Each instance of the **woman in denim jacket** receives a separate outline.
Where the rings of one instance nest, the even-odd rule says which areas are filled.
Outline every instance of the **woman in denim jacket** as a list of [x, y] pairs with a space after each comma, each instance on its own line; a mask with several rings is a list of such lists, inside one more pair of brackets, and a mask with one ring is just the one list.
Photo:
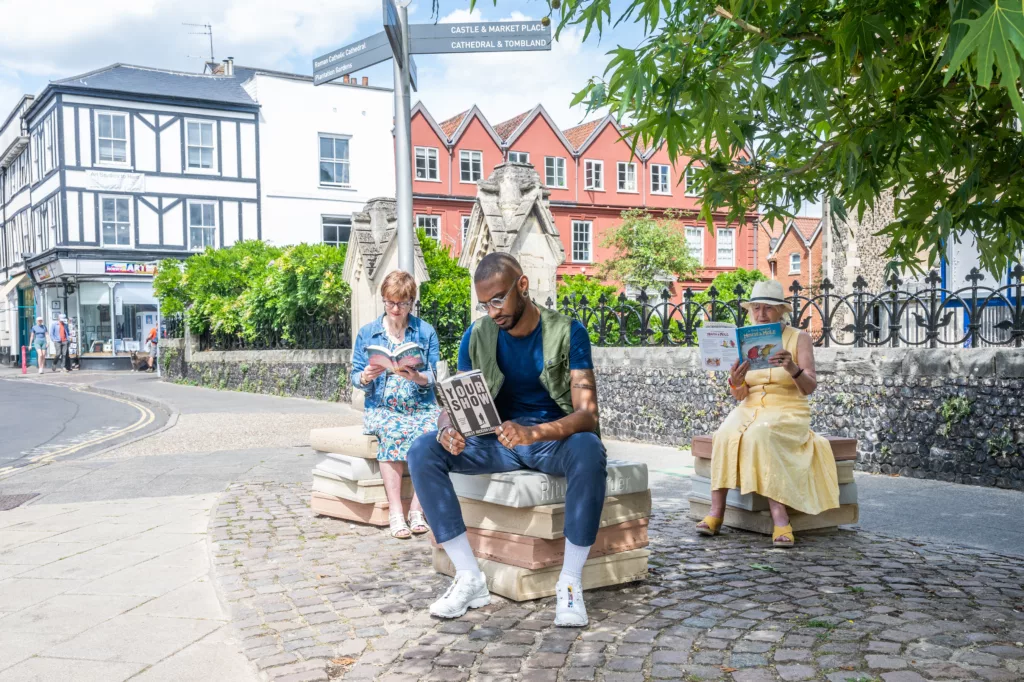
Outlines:
[[[439, 346], [436, 332], [430, 324], [410, 314], [416, 296], [417, 288], [414, 278], [406, 272], [396, 271], [387, 274], [381, 286], [385, 315], [360, 329], [353, 353], [352, 385], [365, 393], [364, 433], [375, 435], [379, 444], [377, 456], [390, 508], [390, 529], [393, 537], [403, 539], [428, 531], [420, 503], [414, 492], [406, 525], [401, 497], [407, 451], [420, 435], [435, 430], [438, 413], [433, 390], [439, 356]], [[366, 347], [374, 345], [391, 349], [408, 342], [418, 343], [427, 364], [422, 370], [404, 369], [391, 373], [375, 365], [368, 365]]]

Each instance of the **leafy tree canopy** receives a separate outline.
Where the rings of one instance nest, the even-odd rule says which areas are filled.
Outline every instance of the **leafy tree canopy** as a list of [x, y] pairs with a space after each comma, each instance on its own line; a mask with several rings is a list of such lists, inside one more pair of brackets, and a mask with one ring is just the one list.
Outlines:
[[656, 218], [642, 209], [633, 209], [622, 213], [623, 221], [605, 235], [602, 245], [615, 250], [613, 255], [601, 264], [601, 274], [605, 279], [615, 280], [646, 289], [661, 289], [660, 280], [667, 275], [674, 275], [681, 279], [686, 279], [699, 272], [700, 264], [689, 252], [683, 231], [678, 222], [678, 214], [667, 210], [662, 218]]
[[582, 302], [585, 297], [589, 306], [596, 306], [599, 302], [602, 295], [606, 296], [608, 303], [614, 305], [618, 292], [618, 287], [606, 284], [598, 278], [581, 274], [564, 276], [558, 284], [555, 305], [556, 310], [561, 307], [565, 298], [569, 298], [572, 303]]
[[1021, 91], [1024, 68], [1024, 10], [1020, 0], [794, 0], [786, 3], [740, 0], [547, 0], [557, 31], [582, 26], [585, 40], [625, 21], [642, 25], [646, 38], [637, 46], [615, 47], [603, 77], [592, 79], [574, 98], [594, 109], [607, 106], [625, 123], [626, 138], [648, 146], [665, 143], [671, 158], [691, 157], [704, 190], [701, 216], [710, 224], [713, 211], [724, 209], [737, 224], [744, 213], [762, 205], [769, 219], [778, 219], [817, 197], [831, 197], [831, 210], [842, 219], [848, 206], [862, 214], [887, 189], [896, 196], [895, 221], [881, 229], [892, 240], [886, 256], [912, 267], [921, 251], [929, 251], [933, 262], [945, 244], [969, 233], [976, 237], [985, 269], [1000, 273], [1024, 251], [1024, 150], [1020, 122], [1024, 115]]
[[[758, 270], [747, 270], [740, 267], [735, 270], [722, 273], [715, 277], [711, 284], [717, 292], [716, 300], [720, 303], [726, 303], [734, 301], [737, 297], [735, 291], [739, 285], [743, 288], [743, 298], [749, 298], [755, 282], [766, 280], [766, 276]], [[727, 310], [725, 306], [716, 305], [711, 318], [716, 321], [733, 321], [733, 317]], [[704, 306], [711, 313], [710, 303], [711, 299], [707, 289], [694, 295], [693, 301]]]

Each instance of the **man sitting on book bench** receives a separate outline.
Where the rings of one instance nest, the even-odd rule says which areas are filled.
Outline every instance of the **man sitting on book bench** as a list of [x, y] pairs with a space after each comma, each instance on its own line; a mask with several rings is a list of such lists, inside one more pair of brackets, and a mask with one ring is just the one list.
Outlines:
[[471, 548], [459, 503], [448, 473], [481, 474], [530, 469], [567, 478], [565, 510], [565, 558], [556, 590], [556, 626], [583, 627], [589, 622], [582, 597], [582, 570], [597, 533], [605, 497], [607, 453], [598, 435], [598, 402], [588, 333], [580, 323], [558, 313], [537, 307], [529, 297], [529, 282], [517, 261], [505, 253], [492, 253], [483, 258], [474, 275], [474, 285], [484, 317], [476, 321], [463, 336], [458, 357], [458, 372], [481, 370], [503, 421], [495, 434], [464, 439], [450, 423], [448, 413], [441, 411], [437, 432], [423, 435], [413, 444], [408, 457], [410, 473], [437, 542], [445, 549], [457, 572], [454, 581], [445, 594], [429, 608], [432, 615], [444, 618], [460, 618], [467, 610], [489, 604], [490, 595]]

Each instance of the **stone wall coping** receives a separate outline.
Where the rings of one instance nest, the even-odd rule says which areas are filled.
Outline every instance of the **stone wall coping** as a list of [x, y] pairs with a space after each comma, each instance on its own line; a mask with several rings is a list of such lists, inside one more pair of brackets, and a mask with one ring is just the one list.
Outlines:
[[182, 349], [184, 346], [184, 338], [163, 338], [159, 340], [159, 347], [171, 349]]
[[279, 364], [284, 363], [307, 364], [347, 364], [351, 362], [352, 353], [351, 349], [317, 350], [298, 350], [283, 349], [275, 350], [204, 351], [192, 353], [191, 362], [196, 363], [257, 363], [261, 362]]
[[[870, 376], [960, 376], [974, 378], [1024, 378], [1024, 348], [955, 348], [947, 347], [934, 349], [922, 348], [815, 348], [815, 360], [818, 373]], [[620, 367], [700, 370], [698, 349], [682, 347], [611, 347], [593, 349], [593, 357], [596, 365], [606, 368]]]

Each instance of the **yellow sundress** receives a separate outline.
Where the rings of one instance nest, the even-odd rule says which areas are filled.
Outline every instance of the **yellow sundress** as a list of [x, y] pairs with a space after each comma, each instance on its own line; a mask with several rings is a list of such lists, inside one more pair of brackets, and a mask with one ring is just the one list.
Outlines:
[[[789, 373], [781, 368], [749, 371], [746, 377], [749, 393], [745, 400], [736, 406], [714, 434], [711, 473], [711, 489], [740, 488], [742, 493], [756, 492], [806, 514], [816, 514], [839, 506], [837, 472], [829, 441], [810, 430], [810, 409], [807, 397], [801, 394]], [[783, 331], [783, 345], [796, 362], [799, 331], [787, 325]]]

